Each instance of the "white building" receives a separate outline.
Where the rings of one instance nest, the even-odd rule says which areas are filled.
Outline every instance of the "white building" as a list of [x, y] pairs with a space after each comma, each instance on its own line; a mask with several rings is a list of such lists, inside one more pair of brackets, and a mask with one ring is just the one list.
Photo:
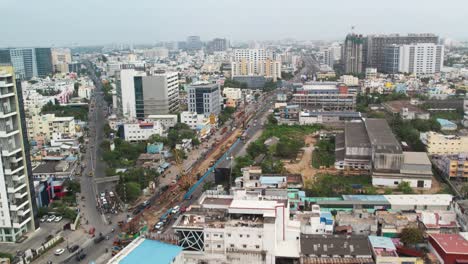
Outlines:
[[186, 263], [198, 263], [202, 261], [206, 263], [275, 263], [276, 257], [293, 258], [299, 258], [299, 250], [300, 222], [289, 219], [289, 204], [286, 199], [275, 197], [252, 197], [243, 192], [238, 192], [234, 196], [222, 195], [210, 195], [205, 193], [199, 200], [200, 205], [194, 205], [186, 212], [178, 218], [172, 227], [179, 238], [179, 246], [184, 248], [184, 256]]
[[122, 112], [125, 117], [130, 118], [136, 118], [135, 94], [134, 83], [134, 77], [144, 75], [144, 72], [139, 72], [134, 69], [122, 69], [120, 72], [121, 99], [122, 105]]
[[25, 233], [34, 231], [38, 227], [38, 223], [34, 223], [35, 200], [31, 197], [28, 171], [26, 167], [29, 157], [26, 157], [25, 153], [20, 116], [20, 109], [14, 75], [13, 67], [9, 66], [0, 66], [0, 150], [1, 148], [0, 159], [0, 242], [17, 242]]
[[196, 112], [184, 111], [183, 113], [182, 111], [180, 115], [181, 119], [181, 123], [188, 125], [191, 129], [196, 129], [202, 126], [209, 124], [209, 119], [202, 114], [197, 114]]
[[39, 136], [47, 141], [51, 141], [53, 133], [59, 133], [68, 137], [73, 137], [76, 135], [75, 122], [74, 117], [58, 117], [53, 114], [47, 114], [43, 115], [35, 115], [28, 118], [27, 121], [28, 139], [35, 139]]
[[165, 130], [169, 128], [174, 127], [177, 123], [177, 115], [149, 115], [146, 119], [146, 121], [153, 122], [158, 122], [162, 125]]
[[239, 88], [231, 88], [227, 87], [223, 89], [223, 94], [226, 99], [239, 100], [242, 98], [242, 90]]
[[408, 73], [413, 73], [419, 75], [431, 74], [438, 73], [441, 71], [443, 65], [444, 51], [444, 45], [436, 45], [432, 43], [419, 43], [417, 44], [401, 45], [399, 48], [399, 72]]
[[93, 86], [84, 85], [80, 85], [78, 89], [78, 95], [81, 99], [82, 98], [90, 100], [92, 92], [93, 92], [94, 88]]
[[359, 85], [359, 80], [358, 78], [351, 75], [342, 75], [340, 78], [340, 82], [341, 82], [349, 86], [355, 86]]
[[134, 142], [140, 141], [144, 141], [148, 140], [151, 136], [156, 134], [162, 136], [164, 131], [163, 128], [159, 122], [139, 122], [137, 123], [127, 123], [123, 124], [124, 138], [125, 141]]
[[192, 112], [196, 112], [198, 114], [204, 114], [206, 117], [212, 114], [217, 115], [221, 112], [221, 104], [222, 102], [221, 97], [220, 88], [218, 84], [201, 83], [196, 83], [189, 86], [188, 89], [188, 111]]

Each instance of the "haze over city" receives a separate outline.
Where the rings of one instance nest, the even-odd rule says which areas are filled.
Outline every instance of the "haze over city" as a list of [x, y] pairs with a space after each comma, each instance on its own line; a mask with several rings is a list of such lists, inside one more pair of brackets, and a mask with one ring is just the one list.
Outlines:
[[157, 1], [147, 0], [125, 1], [100, 1], [88, 0], [73, 2], [56, 0], [34, 1], [26, 1], [0, 0], [1, 14], [0, 23], [8, 26], [1, 29], [0, 46], [47, 46], [90, 45], [116, 43], [150, 44], [159, 41], [182, 40], [189, 35], [199, 35], [203, 40], [221, 36], [233, 41], [264, 40], [274, 40], [288, 38], [303, 40], [336, 40], [351, 31], [351, 26], [356, 26], [355, 31], [363, 34], [380, 33], [425, 33], [429, 31], [446, 37], [462, 40], [468, 39], [468, 32], [464, 26], [468, 7], [468, 1], [456, 0], [439, 1], [435, 0], [419, 1], [398, 0], [392, 1], [359, 0], [355, 1], [334, 0], [324, 1], [296, 0], [291, 1], [269, 0], [243, 0]]

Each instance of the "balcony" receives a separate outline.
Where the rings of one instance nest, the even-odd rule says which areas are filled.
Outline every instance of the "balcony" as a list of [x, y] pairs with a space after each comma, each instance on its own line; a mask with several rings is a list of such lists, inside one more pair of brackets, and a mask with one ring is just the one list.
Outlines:
[[12, 180], [17, 182], [22, 181], [27, 177], [25, 176], [27, 175], [23, 174], [19, 176], [18, 175], [14, 175], [12, 178]]
[[9, 81], [0, 81], [0, 87], [13, 87], [13, 82]]
[[18, 153], [22, 150], [20, 146], [15, 146], [11, 145], [6, 148], [3, 148], [2, 151], [2, 155], [6, 157], [8, 157]]
[[27, 196], [28, 195], [27, 191], [22, 192], [24, 193], [15, 193], [14, 196], [16, 199], [21, 199]]
[[11, 175], [16, 174], [21, 171], [24, 167], [23, 163], [18, 164], [20, 165], [15, 165], [5, 166], [5, 175]]
[[13, 184], [13, 187], [10, 187], [11, 185], [7, 188], [7, 192], [10, 193], [18, 193], [21, 189], [26, 187], [26, 183], [21, 182], [18, 184]]
[[19, 217], [13, 220], [13, 228], [20, 228], [27, 224], [30, 220], [31, 222], [31, 216], [30, 218], [29, 213], [27, 214], [28, 216], [26, 217]]
[[27, 197], [24, 197], [20, 199], [16, 199], [12, 202], [10, 202], [10, 210], [13, 211], [17, 211], [24, 207], [25, 206], [29, 203], [29, 201]]
[[18, 153], [14, 156], [9, 158], [9, 162], [13, 163], [17, 163], [23, 160], [23, 158], [22, 153]]

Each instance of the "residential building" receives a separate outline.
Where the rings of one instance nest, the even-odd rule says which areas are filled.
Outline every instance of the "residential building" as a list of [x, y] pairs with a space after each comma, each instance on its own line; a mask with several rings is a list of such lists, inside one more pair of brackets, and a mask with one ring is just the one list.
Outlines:
[[443, 65], [444, 53], [444, 46], [431, 43], [419, 43], [417, 44], [413, 44], [403, 45], [399, 47], [399, 72], [406, 73], [410, 73], [418, 75], [422, 75], [438, 73], [441, 71]]
[[362, 35], [358, 35], [353, 33], [354, 34], [347, 34], [342, 51], [342, 60], [344, 68], [344, 73], [362, 73], [364, 70], [364, 38]]
[[1, 148], [0, 170], [0, 242], [17, 242], [26, 232], [32, 232], [38, 228], [39, 224], [38, 219], [34, 219], [37, 212], [30, 164], [29, 149], [27, 145], [25, 118], [24, 109], [22, 103], [22, 93], [20, 83], [15, 80], [15, 73], [13, 67], [1, 65], [0, 68], [0, 150]]
[[375, 68], [366, 68], [365, 74], [365, 78], [368, 79], [376, 79], [377, 77], [377, 69]]
[[468, 232], [468, 200], [457, 200], [454, 205], [454, 210], [457, 216], [457, 220], [460, 227], [463, 232]]
[[341, 85], [335, 82], [309, 82], [296, 89], [296, 91], [293, 95], [292, 104], [296, 104], [303, 108], [311, 110], [332, 111], [354, 111], [356, 104], [356, 90], [352, 89], [345, 85]]
[[468, 259], [468, 242], [465, 237], [460, 234], [430, 234], [429, 237], [429, 247], [430, 251], [436, 255], [438, 260], [442, 263], [447, 264], [454, 264], [466, 262]]
[[368, 35], [365, 39], [365, 48], [364, 46], [365, 53], [364, 57], [366, 58], [365, 63], [367, 67], [371, 67], [376, 68], [379, 72], [383, 71], [384, 67], [384, 49], [388, 46], [393, 44], [400, 45], [405, 45], [419, 43], [429, 43], [438, 44], [438, 36], [431, 34], [411, 34], [405, 35], [393, 34], [388, 35]]
[[135, 123], [127, 123], [123, 124], [123, 137], [125, 141], [135, 142], [148, 140], [152, 135], [157, 135], [162, 136], [164, 131], [163, 128], [159, 122], [151, 122], [142, 121]]
[[468, 136], [445, 135], [431, 131], [420, 134], [421, 141], [425, 144], [427, 149], [427, 153], [430, 155], [438, 154], [439, 155], [456, 155], [460, 153], [468, 153]]
[[420, 226], [424, 231], [427, 234], [453, 233], [459, 233], [459, 226], [457, 222], [457, 214], [453, 211], [422, 211], [418, 219]]
[[203, 194], [199, 201], [199, 205], [193, 206], [177, 219], [172, 227], [179, 238], [179, 246], [184, 247], [184, 256], [186, 263], [198, 263], [202, 261], [209, 263], [218, 263], [222, 262], [235, 263], [274, 263], [282, 258], [289, 259], [298, 259], [300, 247], [300, 230], [298, 221], [289, 220], [289, 205], [287, 198], [250, 196], [244, 191], [238, 191], [235, 195]]
[[199, 36], [189, 36], [188, 38], [187, 36], [186, 44], [185, 48], [189, 50], [200, 50], [203, 46], [203, 44]]
[[372, 255], [376, 264], [384, 264], [388, 263], [403, 264], [410, 264], [408, 263], [417, 264], [424, 264], [424, 261], [422, 259], [414, 257], [400, 257], [397, 252], [397, 248], [392, 239], [388, 237], [378, 236], [368, 236], [369, 242], [372, 251]]
[[342, 75], [340, 78], [340, 82], [343, 83], [348, 86], [355, 86], [359, 85], [359, 80], [358, 78], [351, 75]]
[[214, 84], [199, 82], [201, 83], [194, 83], [188, 87], [188, 112], [195, 112], [198, 114], [204, 114], [206, 117], [212, 114], [217, 115], [221, 112], [221, 104], [222, 104], [220, 88], [218, 84]]
[[169, 128], [174, 127], [177, 123], [177, 119], [178, 119], [177, 115], [149, 115], [146, 119], [147, 121], [154, 122], [158, 122], [162, 125], [164, 130], [166, 130]]
[[461, 154], [447, 155], [434, 155], [432, 158], [433, 163], [441, 173], [441, 175], [451, 180], [458, 179], [468, 179], [468, 153], [459, 153]]
[[66, 48], [52, 48], [51, 53], [53, 69], [54, 72], [68, 72], [68, 65], [72, 62], [71, 53], [70, 49]]
[[316, 205], [312, 205], [311, 211], [296, 212], [294, 216], [295, 220], [298, 220], [301, 224], [301, 234], [319, 234], [323, 235], [327, 234], [329, 235], [333, 234], [334, 230], [334, 225], [335, 223], [334, 218], [330, 212], [326, 211], [321, 211], [320, 206]]
[[242, 92], [240, 88], [235, 88], [225, 87], [223, 90], [223, 94], [225, 98], [230, 99], [236, 100], [236, 101], [241, 99], [242, 97]]
[[268, 51], [264, 49], [236, 49], [231, 60], [231, 68], [232, 72], [231, 75], [232, 77], [239, 76], [263, 76], [267, 78], [272, 78], [274, 82], [279, 78], [281, 78], [281, 61], [280, 56], [276, 56], [273, 52]]
[[75, 121], [74, 117], [58, 117], [53, 114], [47, 114], [43, 115], [35, 115], [28, 118], [27, 123], [28, 135], [28, 139], [34, 140], [38, 140], [38, 138], [44, 138], [47, 142], [51, 140], [54, 133], [59, 133], [66, 137], [74, 137], [76, 133], [75, 125]]
[[208, 49], [213, 52], [220, 51], [226, 51], [229, 47], [229, 43], [227, 39], [223, 38], [214, 38], [208, 45]]
[[120, 82], [119, 87], [122, 105], [122, 112], [125, 117], [130, 118], [137, 118], [142, 120], [151, 115], [164, 115], [177, 112], [179, 111], [179, 90], [178, 73], [174, 72], [155, 71], [151, 72], [138, 71], [134, 69], [122, 69], [119, 76]]

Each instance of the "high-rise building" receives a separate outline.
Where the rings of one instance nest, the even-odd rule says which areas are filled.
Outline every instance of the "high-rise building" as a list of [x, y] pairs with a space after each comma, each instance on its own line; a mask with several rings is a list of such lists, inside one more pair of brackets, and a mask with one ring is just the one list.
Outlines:
[[201, 49], [203, 45], [202, 41], [201, 41], [199, 36], [190, 36], [188, 37], [187, 38], [186, 45], [186, 49], [191, 50], [197, 50]]
[[364, 70], [364, 37], [361, 35], [353, 34], [347, 34], [345, 41], [342, 51], [342, 60], [344, 68], [344, 73], [362, 73]]
[[195, 112], [198, 114], [203, 114], [206, 116], [213, 114], [218, 115], [221, 110], [221, 104], [222, 102], [220, 88], [218, 84], [198, 83], [188, 86], [188, 112]]
[[401, 45], [421, 43], [429, 43], [438, 44], [438, 36], [431, 34], [410, 34], [406, 35], [393, 34], [389, 35], [370, 35], [366, 37], [365, 46], [366, 55], [365, 53], [366, 62], [365, 60], [366, 67], [370, 67], [377, 68], [378, 71], [382, 71], [384, 67], [384, 51], [385, 47], [394, 44]]
[[390, 74], [395, 74], [399, 72], [399, 66], [400, 48], [398, 45], [394, 44], [385, 47], [383, 51], [384, 53], [384, 62], [381, 71], [382, 72]]
[[72, 63], [71, 53], [70, 49], [66, 48], [53, 48], [51, 51], [52, 60], [52, 64], [54, 69], [54, 71], [59, 71], [62, 67], [60, 66], [65, 65], [68, 71], [68, 64]]
[[208, 47], [210, 51], [223, 51], [227, 50], [229, 45], [227, 39], [223, 38], [215, 38], [209, 43]]
[[431, 74], [440, 72], [443, 65], [444, 47], [443, 45], [436, 45], [432, 43], [420, 43], [416, 44], [403, 45], [399, 47], [399, 71], [405, 73], [414, 73], [418, 75]]
[[281, 61], [280, 56], [276, 56], [275, 54], [264, 49], [235, 49], [231, 62], [232, 77], [239, 76], [264, 76], [268, 78], [272, 78], [274, 82], [279, 78], [281, 78]]
[[10, 49], [4, 49], [0, 50], [0, 63], [9, 64], [13, 65], [15, 72], [16, 78], [21, 79], [30, 79], [33, 77], [44, 77], [49, 75], [53, 73], [52, 59], [51, 48], [12, 48]]
[[32, 176], [28, 150], [26, 135], [26, 129], [24, 111], [21, 98], [22, 96], [20, 82], [15, 80], [15, 73], [12, 66], [0, 65], [0, 91], [1, 96], [0, 103], [0, 164], [0, 242], [15, 242], [21, 238], [25, 233], [33, 231], [38, 228], [38, 220], [33, 218], [37, 215], [37, 210], [33, 192]]
[[179, 95], [178, 91], [179, 85], [178, 76], [178, 72], [161, 72], [163, 71], [150, 72], [138, 71], [134, 69], [122, 69], [118, 78], [120, 85], [119, 89], [122, 103], [122, 113], [125, 117], [143, 119], [151, 115], [160, 115], [179, 112]]

